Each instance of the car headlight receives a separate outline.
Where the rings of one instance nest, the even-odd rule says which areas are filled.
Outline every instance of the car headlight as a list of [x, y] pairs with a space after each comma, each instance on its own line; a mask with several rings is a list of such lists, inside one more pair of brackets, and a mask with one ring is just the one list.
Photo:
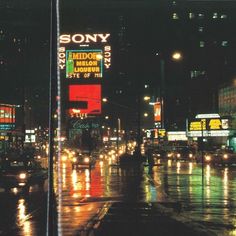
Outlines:
[[191, 152], [189, 155], [189, 158], [192, 158], [193, 156], [193, 154]]
[[178, 152], [177, 157], [181, 157], [181, 154], [179, 153]]
[[226, 154], [224, 154], [223, 157], [224, 159], [228, 159], [228, 155]]
[[85, 157], [84, 160], [85, 163], [89, 163], [90, 159], [87, 157]]
[[171, 157], [171, 153], [168, 153], [167, 156], [170, 157]]
[[19, 175], [19, 179], [26, 179], [27, 175], [26, 173], [20, 173]]
[[75, 163], [77, 160], [77, 158], [75, 157], [71, 160]]
[[206, 155], [205, 158], [206, 161], [211, 161], [211, 156], [210, 155]]
[[62, 156], [62, 161], [66, 161], [67, 160], [67, 156], [65, 155]]

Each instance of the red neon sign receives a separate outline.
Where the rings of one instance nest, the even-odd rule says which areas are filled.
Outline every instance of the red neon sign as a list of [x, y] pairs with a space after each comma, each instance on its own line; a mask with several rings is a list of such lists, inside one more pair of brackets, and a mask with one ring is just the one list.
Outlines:
[[75, 106], [69, 109], [69, 113], [72, 115], [77, 113], [84, 114], [101, 114], [101, 85], [69, 85], [69, 102], [78, 102], [78, 104], [86, 104], [86, 106], [79, 106], [73, 105]]

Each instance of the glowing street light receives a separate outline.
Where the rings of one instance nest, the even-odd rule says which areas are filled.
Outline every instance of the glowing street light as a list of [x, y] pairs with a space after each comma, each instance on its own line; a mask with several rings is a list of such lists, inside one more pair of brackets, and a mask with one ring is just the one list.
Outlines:
[[104, 103], [108, 102], [107, 98], [102, 98], [102, 102], [106, 102]]
[[144, 98], [144, 101], [149, 101], [150, 100], [150, 96], [144, 96], [143, 100]]
[[181, 53], [176, 51], [176, 53], [175, 51], [172, 55], [172, 59], [174, 60], [178, 60], [177, 61], [182, 59], [182, 54]]
[[[160, 57], [160, 64], [161, 82], [160, 91], [161, 109], [161, 128], [165, 128], [164, 115], [165, 97], [165, 60], [162, 54], [157, 52], [156, 55], [156, 56]], [[176, 61], [180, 61], [182, 58], [182, 53], [178, 51], [176, 51], [171, 54], [171, 56], [172, 60]]]

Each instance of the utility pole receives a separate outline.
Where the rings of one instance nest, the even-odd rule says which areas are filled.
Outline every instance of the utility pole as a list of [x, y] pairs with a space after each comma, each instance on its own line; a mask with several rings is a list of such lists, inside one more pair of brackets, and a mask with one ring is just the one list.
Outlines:
[[[58, 0], [51, 0], [51, 10], [50, 15], [51, 13], [50, 32], [50, 70], [49, 103], [49, 138], [48, 143], [49, 141], [48, 165], [48, 190], [47, 213], [47, 221], [46, 236], [54, 236], [58, 235], [57, 232], [57, 210], [56, 199], [54, 189], [54, 180], [53, 182], [54, 176], [53, 160], [54, 152], [54, 136], [55, 136], [54, 132], [55, 128], [54, 121], [54, 113], [56, 110], [56, 88], [58, 88], [58, 77], [57, 54], [58, 40], [59, 28], [58, 30], [59, 22], [59, 17], [58, 19], [59, 13], [59, 4]], [[57, 165], [60, 173], [60, 158], [58, 158], [59, 165]], [[58, 232], [61, 233], [61, 231], [59, 228]], [[59, 138], [60, 138], [60, 133], [58, 134]], [[59, 145], [60, 145], [60, 141], [58, 141]], [[60, 152], [60, 146], [58, 151]], [[58, 156], [60, 156], [59, 152]], [[60, 200], [59, 203], [60, 206]], [[59, 109], [60, 111], [60, 106]]]

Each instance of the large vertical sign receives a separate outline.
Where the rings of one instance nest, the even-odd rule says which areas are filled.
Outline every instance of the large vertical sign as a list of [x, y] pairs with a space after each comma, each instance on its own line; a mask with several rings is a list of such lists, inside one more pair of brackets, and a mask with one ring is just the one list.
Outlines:
[[72, 116], [77, 113], [80, 114], [101, 114], [101, 85], [97, 84], [95, 85], [69, 85], [69, 114]]
[[161, 111], [162, 113], [161, 108], [161, 104], [160, 102], [156, 102], [154, 105], [154, 124], [155, 128], [161, 128]]

